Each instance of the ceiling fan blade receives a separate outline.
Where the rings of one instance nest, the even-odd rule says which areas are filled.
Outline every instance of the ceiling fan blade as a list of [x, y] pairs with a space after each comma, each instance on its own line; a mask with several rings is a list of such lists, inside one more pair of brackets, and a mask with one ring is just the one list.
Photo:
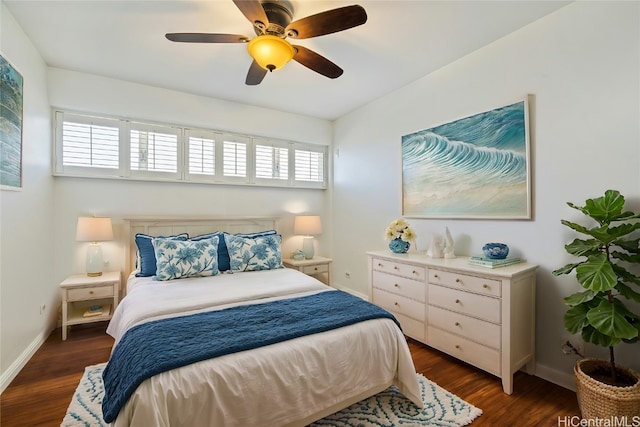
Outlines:
[[168, 40], [176, 42], [199, 43], [244, 43], [250, 39], [244, 35], [228, 34], [218, 34], [196, 33], [167, 33], [165, 36]]
[[367, 20], [367, 15], [364, 9], [358, 5], [352, 5], [323, 12], [300, 19], [293, 22], [288, 25], [285, 30], [285, 34], [289, 37], [299, 39], [309, 38], [338, 32], [364, 24]]
[[233, 0], [234, 4], [238, 7], [245, 17], [254, 25], [256, 25], [256, 22], [261, 22], [265, 28], [269, 25], [269, 21], [265, 11], [262, 5], [259, 0]]
[[268, 70], [261, 68], [254, 59], [250, 67], [245, 81], [246, 85], [257, 85], [261, 83], [265, 76]]
[[315, 52], [302, 46], [294, 46], [296, 52], [293, 59], [310, 69], [329, 78], [335, 79], [343, 74], [343, 70], [338, 66], [329, 60]]

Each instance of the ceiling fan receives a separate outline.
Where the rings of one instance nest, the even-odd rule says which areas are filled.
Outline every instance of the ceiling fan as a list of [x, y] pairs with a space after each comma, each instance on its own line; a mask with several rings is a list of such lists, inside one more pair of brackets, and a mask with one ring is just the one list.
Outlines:
[[292, 22], [292, 8], [288, 1], [274, 0], [233, 0], [234, 3], [252, 24], [257, 36], [252, 38], [243, 35], [231, 34], [187, 33], [168, 33], [164, 36], [171, 41], [193, 43], [248, 43], [248, 50], [253, 59], [245, 81], [246, 85], [257, 85], [261, 83], [267, 72], [279, 69], [292, 59], [318, 73], [333, 79], [342, 75], [343, 70], [328, 59], [305, 47], [291, 44], [284, 38], [301, 39], [316, 37], [349, 29], [364, 24], [367, 20], [367, 14], [362, 6], [354, 5], [337, 8], [306, 17]]

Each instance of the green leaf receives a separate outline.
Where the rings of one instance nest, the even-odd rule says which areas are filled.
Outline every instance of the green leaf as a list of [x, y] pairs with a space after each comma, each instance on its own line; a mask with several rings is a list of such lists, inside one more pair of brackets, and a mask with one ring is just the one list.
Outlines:
[[614, 339], [632, 339], [637, 336], [638, 330], [628, 321], [626, 317], [635, 317], [619, 300], [614, 299], [612, 304], [603, 300], [598, 306], [589, 310], [586, 315], [588, 321], [597, 331]]
[[552, 273], [554, 276], [558, 276], [563, 274], [567, 274], [571, 273], [571, 271], [579, 265], [583, 263], [584, 262], [580, 262], [578, 263], [574, 263], [568, 264], [563, 267], [553, 271]]
[[604, 254], [600, 254], [591, 256], [584, 262], [576, 267], [576, 276], [579, 283], [586, 289], [594, 291], [606, 291], [611, 289], [617, 284], [617, 277], [610, 263]]
[[640, 263], [640, 254], [629, 255], [629, 254], [624, 253], [616, 251], [610, 254], [611, 257], [623, 261], [631, 263]]
[[615, 244], [628, 252], [638, 254], [636, 253], [640, 253], [640, 238], [636, 239], [631, 239], [633, 240], [624, 239], [620, 239], [613, 242]]
[[574, 241], [564, 247], [567, 251], [567, 252], [573, 255], [578, 256], [585, 256], [594, 255], [600, 252], [600, 249], [602, 245], [600, 241], [593, 239], [586, 240], [578, 239], [574, 239]]
[[619, 294], [628, 299], [633, 300], [637, 302], [640, 302], [640, 294], [621, 282], [619, 282], [616, 287], [616, 290], [618, 290]]
[[621, 281], [626, 282], [630, 282], [640, 286], [640, 277], [637, 276], [631, 273], [624, 268], [618, 264], [612, 264], [612, 267], [615, 273]]
[[563, 299], [564, 304], [570, 306], [576, 306], [583, 303], [591, 301], [596, 297], [598, 293], [593, 291], [587, 290], [587, 291], [576, 293], [567, 297]]
[[601, 224], [607, 224], [614, 218], [622, 214], [625, 202], [625, 198], [617, 190], [607, 190], [604, 195], [604, 196], [592, 199], [587, 199], [585, 205], [582, 209], [583, 212], [597, 221]]
[[611, 347], [616, 345], [620, 343], [620, 339], [614, 338], [601, 333], [591, 326], [587, 326], [582, 329], [582, 337], [584, 341], [597, 345], [605, 347]]
[[588, 305], [584, 304], [575, 306], [567, 310], [564, 316], [564, 325], [566, 330], [573, 334], [576, 334], [582, 332], [583, 328], [588, 325], [588, 321], [586, 317], [589, 310]]

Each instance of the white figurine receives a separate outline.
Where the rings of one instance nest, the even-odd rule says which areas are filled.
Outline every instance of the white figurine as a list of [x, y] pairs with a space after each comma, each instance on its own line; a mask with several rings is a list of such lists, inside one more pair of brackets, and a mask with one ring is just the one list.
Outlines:
[[452, 237], [448, 228], [449, 227], [445, 227], [445, 236], [444, 257], [447, 259], [456, 258], [456, 256], [454, 252], [454, 241]]
[[443, 257], [442, 246], [442, 239], [440, 235], [436, 234], [433, 238], [429, 249], [426, 254], [428, 257], [435, 258], [441, 258]]

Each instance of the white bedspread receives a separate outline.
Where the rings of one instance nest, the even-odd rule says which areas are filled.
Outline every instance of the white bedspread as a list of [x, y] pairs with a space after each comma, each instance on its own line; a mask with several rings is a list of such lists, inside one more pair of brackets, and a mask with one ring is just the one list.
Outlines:
[[[417, 376], [404, 336], [390, 319], [377, 319], [256, 349], [207, 360], [157, 375], [143, 382], [124, 407], [113, 426], [268, 426], [305, 425], [380, 391], [395, 383], [404, 395], [421, 406]], [[152, 319], [237, 305], [323, 292], [332, 290], [315, 279], [294, 270], [279, 269], [267, 271], [233, 274], [168, 282], [158, 282], [138, 278], [116, 310], [107, 331], [118, 341], [129, 327]]]

